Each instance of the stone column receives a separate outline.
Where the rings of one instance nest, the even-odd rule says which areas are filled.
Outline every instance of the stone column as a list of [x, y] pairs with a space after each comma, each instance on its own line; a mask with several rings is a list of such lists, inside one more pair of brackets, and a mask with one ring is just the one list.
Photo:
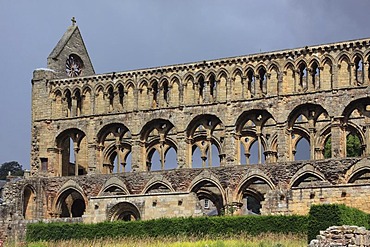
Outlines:
[[236, 140], [236, 139], [233, 126], [227, 126], [225, 129], [225, 136], [221, 151], [225, 157], [225, 166], [230, 166], [238, 164], [236, 163], [238, 159], [235, 157], [237, 154], [237, 149], [236, 145], [239, 143]]
[[232, 90], [233, 80], [231, 77], [227, 79], [227, 85], [226, 96], [226, 100], [228, 104], [231, 102], [232, 98]]
[[282, 89], [283, 83], [283, 78], [284, 72], [278, 72], [278, 80], [277, 91], [277, 95], [281, 95], [279, 94], [283, 92], [283, 87]]
[[77, 100], [76, 96], [73, 96], [72, 99], [71, 111], [70, 116], [73, 117], [77, 116]]
[[141, 142], [140, 137], [139, 135], [133, 135], [132, 138], [132, 171], [145, 171], [146, 169], [146, 161], [145, 154], [143, 158], [143, 155], [144, 143]]
[[74, 142], [74, 152], [75, 162], [74, 160], [75, 164], [75, 176], [78, 176], [78, 166], [79, 168], [78, 164], [79, 160], [78, 161], [78, 156], [79, 146], [78, 148], [77, 143]]
[[183, 131], [182, 133], [178, 133], [177, 138], [178, 147], [177, 154], [177, 162], [178, 168], [184, 168], [188, 167], [187, 154], [187, 144], [185, 134]]
[[370, 142], [370, 118], [365, 116], [365, 144], [364, 151], [363, 155], [366, 157], [368, 157], [370, 154], [370, 144], [369, 146]]
[[287, 139], [290, 138], [291, 140], [291, 136], [289, 131], [287, 131], [284, 123], [277, 123], [276, 126], [278, 135], [277, 142], [278, 149], [277, 152], [277, 160], [278, 162], [285, 161], [289, 161], [290, 159], [291, 154], [289, 153], [290, 149], [287, 144], [291, 142]]
[[114, 94], [113, 101], [113, 111], [117, 112], [121, 111], [120, 99], [118, 91], [114, 91], [113, 94]]
[[339, 69], [340, 65], [334, 64], [332, 66], [332, 89], [338, 89], [339, 87], [339, 81], [338, 83], [339, 77]]
[[369, 75], [369, 63], [367, 62], [363, 62], [363, 72], [362, 70], [363, 76], [363, 85], [368, 85], [370, 84]]
[[341, 158], [346, 157], [346, 143], [345, 130], [342, 122], [343, 116], [334, 116], [333, 118], [332, 116], [331, 129], [331, 138], [332, 158]]

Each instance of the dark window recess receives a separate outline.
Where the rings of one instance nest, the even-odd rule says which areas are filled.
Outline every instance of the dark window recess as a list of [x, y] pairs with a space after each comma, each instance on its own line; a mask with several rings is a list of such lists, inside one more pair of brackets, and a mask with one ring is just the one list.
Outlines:
[[48, 169], [48, 158], [40, 158], [41, 162], [41, 167], [42, 171], [47, 171]]

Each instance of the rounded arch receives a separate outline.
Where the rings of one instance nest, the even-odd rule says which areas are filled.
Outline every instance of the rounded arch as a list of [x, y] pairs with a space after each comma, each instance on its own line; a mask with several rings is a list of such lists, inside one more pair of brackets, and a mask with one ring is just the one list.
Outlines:
[[25, 220], [30, 220], [35, 218], [37, 214], [36, 201], [37, 196], [36, 191], [33, 185], [29, 184], [27, 184], [23, 187], [22, 191], [23, 191], [22, 195], [23, 205], [23, 216]]
[[156, 180], [152, 179], [147, 183], [142, 192], [142, 194], [162, 193], [174, 192], [175, 191], [171, 185], [167, 180]]
[[199, 201], [199, 202], [205, 199], [210, 200], [213, 204], [215, 207], [217, 211], [217, 215], [221, 215], [226, 201], [225, 196], [226, 195], [224, 190], [219, 181], [212, 175], [208, 173], [209, 177], [205, 177], [201, 176], [206, 174], [205, 173], [199, 175], [194, 179], [189, 187], [188, 191], [194, 193], [197, 197]]
[[57, 214], [62, 218], [67, 217], [80, 217], [84, 214], [86, 207], [88, 203], [86, 196], [81, 187], [73, 180], [70, 180], [64, 184], [61, 188], [57, 194], [54, 207]]
[[307, 104], [302, 104], [297, 106], [292, 110], [288, 116], [287, 120], [288, 124], [288, 127], [292, 128], [297, 119], [300, 115], [304, 115], [306, 119], [313, 119], [316, 123], [317, 118], [322, 114], [328, 115], [328, 113], [321, 105], [310, 103], [305, 103]]
[[322, 181], [325, 181], [326, 179], [324, 175], [318, 170], [313, 167], [313, 166], [308, 164], [301, 168], [294, 174], [290, 180], [289, 187], [290, 188], [294, 187], [298, 187], [300, 183], [301, 183], [307, 178], [310, 176], [315, 177]]
[[195, 116], [189, 123], [187, 127], [186, 132], [188, 137], [193, 136], [193, 135], [195, 131], [198, 127], [199, 125], [203, 125], [203, 126], [208, 128], [212, 131], [216, 126], [221, 125], [222, 130], [224, 127], [223, 123], [222, 122], [216, 115], [208, 114], [203, 114], [201, 115]]
[[275, 122], [276, 122], [273, 116], [266, 110], [256, 109], [251, 109], [253, 110], [248, 110], [243, 112], [237, 119], [234, 125], [236, 126], [236, 133], [241, 133], [243, 127], [248, 121], [252, 121], [255, 125], [259, 125], [262, 127], [270, 118]]
[[121, 123], [117, 122], [115, 123], [111, 123], [107, 124], [100, 128], [100, 129], [97, 134], [97, 139], [98, 143], [100, 143], [104, 142], [105, 138], [111, 133], [121, 139], [126, 133], [130, 133], [130, 132], [127, 126]]
[[358, 110], [363, 116], [370, 117], [370, 112], [365, 109], [367, 108], [365, 107], [370, 106], [370, 97], [363, 97], [365, 98], [360, 98], [350, 102], [345, 108], [343, 111], [342, 115], [344, 118], [344, 122], [347, 122], [349, 119], [351, 114], [354, 110]]
[[141, 218], [140, 210], [138, 208], [135, 204], [128, 202], [121, 202], [119, 203], [114, 205], [108, 212], [108, 217], [107, 215], [108, 220], [113, 221], [120, 220], [127, 221], [140, 220]]
[[258, 180], [260, 180], [266, 183], [270, 189], [270, 190], [274, 190], [275, 188], [275, 186], [271, 180], [265, 173], [258, 169], [255, 169], [250, 171], [250, 173], [243, 176], [238, 185], [236, 189], [236, 201], [241, 201], [242, 197], [242, 193], [244, 189], [248, 187], [249, 185]]
[[260, 214], [262, 207], [262, 202], [265, 198], [264, 199], [265, 194], [272, 190], [275, 187], [268, 177], [262, 172], [258, 170], [253, 170], [250, 174], [246, 174], [241, 180], [237, 187], [234, 195], [236, 200], [234, 200], [243, 204], [242, 208], [243, 214]]
[[161, 133], [165, 134], [165, 135], [175, 127], [169, 120], [160, 118], [155, 118], [157, 119], [153, 119], [146, 123], [142, 128], [140, 132], [140, 139], [143, 140], [147, 140], [149, 135], [154, 129]]
[[126, 195], [130, 194], [129, 191], [126, 186], [122, 180], [116, 177], [111, 177], [106, 181], [102, 187], [102, 188], [98, 194], [99, 195], [108, 195], [106, 194], [113, 195], [122, 195], [122, 194]]

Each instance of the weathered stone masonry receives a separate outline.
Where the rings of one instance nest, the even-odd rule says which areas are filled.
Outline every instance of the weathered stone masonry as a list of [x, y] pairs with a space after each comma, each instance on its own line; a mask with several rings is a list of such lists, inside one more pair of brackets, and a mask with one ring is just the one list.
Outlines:
[[[312, 203], [342, 203], [370, 212], [369, 156], [370, 152], [370, 112], [369, 83], [370, 39], [358, 40], [200, 62], [96, 75], [77, 26], [71, 25], [48, 58], [48, 68], [34, 70], [32, 85], [32, 128], [31, 177], [7, 185], [4, 191], [4, 201], [13, 207], [8, 208], [10, 220], [49, 219], [79, 217], [85, 222], [98, 222], [106, 220], [126, 220], [203, 215], [209, 204], [216, 214], [306, 214]], [[358, 151], [354, 156], [348, 145], [351, 138], [356, 139]], [[299, 146], [304, 142], [308, 143], [306, 149]], [[307, 160], [299, 160], [306, 152]]]

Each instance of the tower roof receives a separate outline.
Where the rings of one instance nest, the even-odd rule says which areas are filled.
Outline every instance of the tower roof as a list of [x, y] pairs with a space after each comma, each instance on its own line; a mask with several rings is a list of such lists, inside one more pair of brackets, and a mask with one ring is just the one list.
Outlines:
[[74, 18], [72, 18], [72, 25], [68, 27], [66, 31], [58, 42], [48, 57], [48, 68], [54, 70], [57, 78], [65, 78], [71, 75], [73, 73], [66, 73], [66, 62], [72, 55], [75, 60], [77, 56], [80, 62], [81, 66], [81, 71], [76, 75], [71, 76], [86, 76], [95, 74], [95, 72], [82, 37], [79, 29]]

